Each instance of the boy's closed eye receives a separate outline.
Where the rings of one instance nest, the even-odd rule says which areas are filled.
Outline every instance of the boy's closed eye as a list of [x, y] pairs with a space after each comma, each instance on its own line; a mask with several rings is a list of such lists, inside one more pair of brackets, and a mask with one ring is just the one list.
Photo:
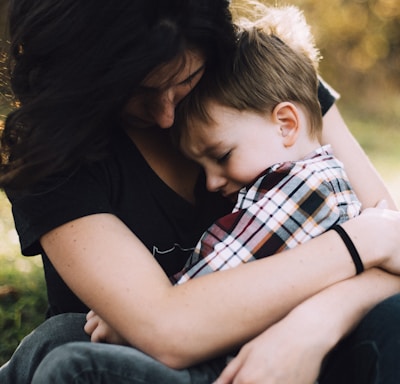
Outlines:
[[229, 151], [227, 152], [222, 155], [217, 157], [216, 160], [218, 164], [222, 164], [226, 162], [229, 158], [231, 154], [231, 151]]

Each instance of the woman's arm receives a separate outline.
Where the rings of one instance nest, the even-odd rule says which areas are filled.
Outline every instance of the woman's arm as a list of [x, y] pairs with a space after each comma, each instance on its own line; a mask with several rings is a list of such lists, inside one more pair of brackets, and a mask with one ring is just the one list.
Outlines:
[[[346, 249], [336, 234], [328, 233], [293, 250], [231, 270], [193, 280], [179, 287], [173, 287], [151, 254], [121, 221], [111, 215], [101, 214], [79, 219], [55, 229], [43, 237], [41, 241], [43, 246], [59, 273], [76, 294], [127, 341], [169, 365], [177, 368], [190, 365], [239, 345], [254, 337], [281, 318], [299, 304], [319, 291], [354, 274], [354, 267]], [[369, 216], [355, 219], [345, 225], [359, 250], [366, 267], [380, 264], [383, 259], [400, 251], [396, 230], [400, 225], [398, 216], [389, 219], [376, 212], [377, 217]], [[370, 202], [386, 197], [376, 193]], [[327, 117], [331, 123], [336, 115], [329, 111]], [[339, 131], [348, 132], [344, 122]], [[386, 266], [398, 273], [397, 266]]]
[[[41, 240], [43, 247], [57, 270], [66, 282], [81, 299], [131, 344], [172, 367], [181, 368], [222, 353], [251, 339], [281, 318], [300, 303], [328, 286], [353, 276], [355, 269], [347, 250], [338, 236], [331, 231], [294, 249], [229, 270], [194, 279], [180, 286], [172, 286], [154, 258], [142, 244], [120, 220], [110, 214], [98, 214], [78, 219], [49, 232]], [[344, 224], [362, 256], [366, 268], [376, 265], [381, 265], [395, 272], [400, 272], [399, 260], [387, 256], [400, 254], [397, 234], [400, 230], [400, 214], [392, 211], [371, 210], [369, 214], [365, 214]]]
[[320, 370], [322, 361], [327, 354], [365, 315], [374, 306], [386, 298], [400, 291], [400, 279], [396, 277], [378, 269], [371, 269], [363, 274], [330, 287], [302, 303], [279, 322], [245, 345], [234, 360], [228, 365], [217, 382], [219, 384], [231, 384], [235, 378], [235, 383], [266, 383], [307, 384], [315, 382]]
[[391, 209], [396, 209], [396, 205], [382, 179], [357, 141], [351, 133], [345, 123], [336, 105], [333, 105], [324, 116], [324, 126], [322, 136], [322, 144], [331, 144], [333, 148], [335, 156], [341, 160], [344, 164], [345, 169], [351, 182], [352, 186], [363, 205], [363, 208], [374, 207], [380, 200], [385, 199]]

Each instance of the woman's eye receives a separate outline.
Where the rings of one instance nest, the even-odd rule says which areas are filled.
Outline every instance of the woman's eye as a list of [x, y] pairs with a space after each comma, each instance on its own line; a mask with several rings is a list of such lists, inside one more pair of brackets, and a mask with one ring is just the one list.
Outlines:
[[182, 85], [191, 85], [193, 81], [193, 77], [191, 76], [189, 77], [179, 84]]
[[192, 85], [192, 82], [197, 78], [201, 76], [204, 70], [204, 66], [203, 66], [198, 69], [198, 70], [193, 73], [186, 79], [182, 81], [179, 85]]
[[228, 160], [231, 154], [231, 151], [228, 151], [228, 152], [221, 156], [217, 158], [217, 163], [222, 164]]

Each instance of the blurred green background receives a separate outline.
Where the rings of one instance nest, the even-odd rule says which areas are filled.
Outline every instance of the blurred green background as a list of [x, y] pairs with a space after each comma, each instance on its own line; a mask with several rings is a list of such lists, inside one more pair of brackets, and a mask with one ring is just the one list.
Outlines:
[[[333, 0], [327, 1], [295, 0], [264, 2], [268, 4], [297, 5], [303, 10], [315, 36], [323, 57], [320, 66], [320, 74], [342, 95], [338, 104], [350, 128], [382, 175], [400, 206], [400, 90], [400, 0]], [[40, 257], [25, 258], [20, 255], [17, 236], [13, 226], [10, 206], [3, 193], [0, 192], [0, 365], [7, 360], [20, 339], [43, 320], [46, 307], [46, 296]], [[0, 77], [0, 117], [5, 114], [11, 104], [4, 85], [4, 79]], [[0, 0], [0, 39], [4, 39], [6, 9], [8, 0]], [[243, 0], [233, 0], [234, 6], [243, 4]]]

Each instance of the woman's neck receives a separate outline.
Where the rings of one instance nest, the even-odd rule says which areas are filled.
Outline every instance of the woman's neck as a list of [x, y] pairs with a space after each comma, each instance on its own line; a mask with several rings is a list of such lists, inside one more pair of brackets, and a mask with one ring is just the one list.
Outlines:
[[126, 132], [141, 153], [148, 164], [153, 170], [168, 186], [182, 197], [188, 201], [194, 203], [194, 189], [199, 173], [200, 167], [195, 163], [184, 157], [180, 151], [172, 144], [168, 129], [162, 129], [155, 127], [153, 128], [145, 128], [141, 129], [127, 128]]

